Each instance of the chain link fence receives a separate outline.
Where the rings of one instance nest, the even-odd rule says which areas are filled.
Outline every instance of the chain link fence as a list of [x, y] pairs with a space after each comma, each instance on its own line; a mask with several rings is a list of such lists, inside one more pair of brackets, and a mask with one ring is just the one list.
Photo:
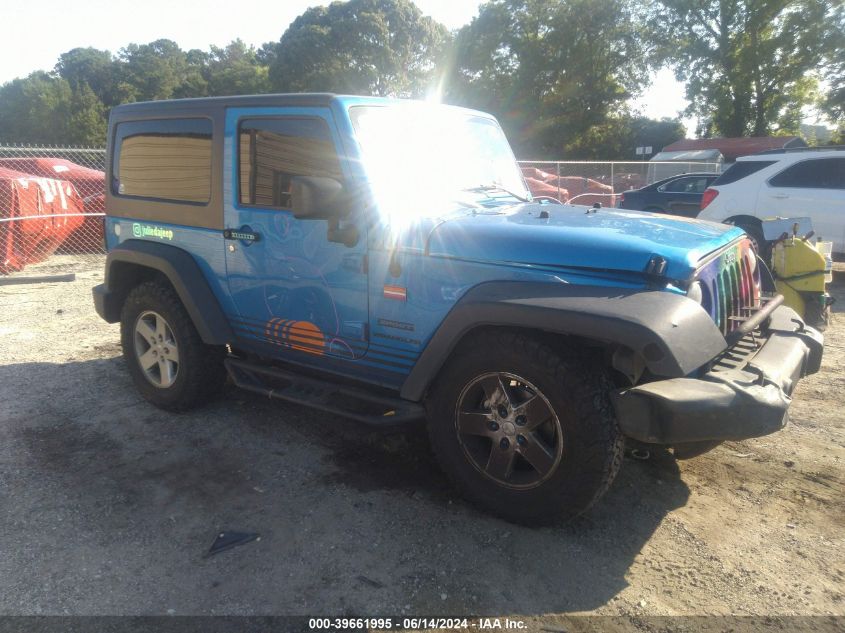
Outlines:
[[561, 202], [589, 206], [599, 202], [604, 206], [616, 206], [618, 194], [631, 189], [636, 189], [666, 178], [684, 173], [699, 172], [718, 173], [722, 166], [718, 163], [668, 161], [664, 162], [644, 161], [616, 162], [582, 161], [519, 161], [526, 183], [534, 196], [552, 198]]
[[104, 169], [105, 148], [7, 145], [0, 143], [0, 284], [71, 279], [75, 273], [102, 267], [104, 251], [103, 230], [105, 179]]
[[[4, 145], [0, 142], [0, 284], [56, 280], [83, 271], [102, 270], [105, 171], [105, 148]], [[604, 206], [616, 206], [618, 194], [626, 190], [638, 188], [669, 176], [690, 172], [718, 172], [721, 166], [717, 163], [671, 162], [523, 161], [519, 162], [532, 195], [587, 206], [599, 202]]]

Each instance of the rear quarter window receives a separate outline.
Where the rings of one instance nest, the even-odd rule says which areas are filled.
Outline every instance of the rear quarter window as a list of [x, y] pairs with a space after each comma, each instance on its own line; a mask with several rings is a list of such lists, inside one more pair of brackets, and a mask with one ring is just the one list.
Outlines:
[[711, 186], [717, 186], [731, 184], [774, 164], [777, 161], [744, 161], [737, 162], [732, 165], [713, 182]]
[[204, 118], [180, 118], [120, 122], [115, 127], [111, 190], [115, 195], [184, 203], [208, 204], [211, 193], [212, 150], [212, 121]]
[[813, 188], [822, 189], [836, 189], [845, 190], [845, 158], [823, 158], [806, 160], [795, 164], [769, 179], [769, 184], [774, 187]]

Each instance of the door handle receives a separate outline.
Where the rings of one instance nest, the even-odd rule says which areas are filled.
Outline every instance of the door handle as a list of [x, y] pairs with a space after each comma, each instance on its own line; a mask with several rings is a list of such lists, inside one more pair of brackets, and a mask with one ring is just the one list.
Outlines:
[[247, 227], [240, 229], [225, 229], [223, 232], [224, 239], [251, 242], [255, 242], [260, 241], [260, 234], [252, 231]]
[[784, 194], [781, 193], [777, 194], [773, 194], [773, 196], [772, 197], [776, 199], [785, 199], [789, 198], [789, 195], [788, 194]]

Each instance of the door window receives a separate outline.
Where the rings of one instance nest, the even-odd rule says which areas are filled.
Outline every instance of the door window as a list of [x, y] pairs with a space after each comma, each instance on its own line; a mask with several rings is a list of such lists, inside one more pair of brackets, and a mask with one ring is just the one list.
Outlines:
[[845, 157], [841, 158], [812, 159], [796, 163], [770, 179], [769, 184], [774, 187], [833, 189], [845, 189]]
[[341, 173], [338, 158], [327, 123], [319, 118], [253, 118], [241, 120], [239, 127], [239, 199], [241, 204], [289, 210], [291, 177], [298, 176], [326, 177], [341, 180]]
[[692, 193], [697, 194], [702, 193], [707, 187], [711, 179], [704, 177], [689, 177], [685, 178], [681, 178], [666, 184], [661, 191], [677, 193]]

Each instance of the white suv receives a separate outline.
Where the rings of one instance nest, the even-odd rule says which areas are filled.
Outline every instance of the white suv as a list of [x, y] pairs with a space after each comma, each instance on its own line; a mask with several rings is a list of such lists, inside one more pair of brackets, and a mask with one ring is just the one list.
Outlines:
[[760, 219], [776, 216], [785, 217], [811, 217], [815, 237], [832, 242], [834, 253], [845, 254], [845, 152], [845, 148], [808, 148], [797, 150], [776, 150], [739, 158], [704, 191], [698, 218], [734, 224], [744, 229], [751, 239], [758, 244], [763, 240]]

